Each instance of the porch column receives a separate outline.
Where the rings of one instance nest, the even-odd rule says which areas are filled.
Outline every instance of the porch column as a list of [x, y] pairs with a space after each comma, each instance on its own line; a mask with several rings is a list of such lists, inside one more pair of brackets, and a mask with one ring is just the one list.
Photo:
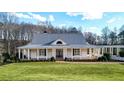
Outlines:
[[67, 48], [64, 48], [63, 51], [63, 58], [64, 60], [66, 56], [67, 58]]
[[113, 53], [111, 51], [111, 47], [109, 47], [109, 54]]
[[20, 47], [18, 50], [18, 56], [20, 60]]
[[22, 52], [22, 59], [24, 59], [25, 49], [23, 49]]
[[103, 54], [106, 53], [106, 50], [104, 46], [103, 50], [104, 48], [103, 53]]
[[92, 51], [90, 47], [89, 49], [90, 59], [92, 55]]
[[39, 60], [39, 49], [37, 49], [37, 60]]
[[113, 55], [113, 48], [111, 46], [111, 55]]
[[73, 48], [71, 48], [71, 57], [73, 60]]
[[52, 48], [52, 57], [56, 58], [56, 49]]
[[112, 56], [112, 48], [110, 46], [109, 51], [109, 52]]
[[97, 56], [101, 55], [100, 51], [101, 53], [101, 48], [98, 48], [97, 51], [98, 55], [97, 53]]
[[28, 48], [28, 61], [30, 58], [30, 52]]
[[117, 48], [117, 55], [119, 55], [119, 48]]
[[80, 59], [82, 59], [82, 52], [80, 47]]

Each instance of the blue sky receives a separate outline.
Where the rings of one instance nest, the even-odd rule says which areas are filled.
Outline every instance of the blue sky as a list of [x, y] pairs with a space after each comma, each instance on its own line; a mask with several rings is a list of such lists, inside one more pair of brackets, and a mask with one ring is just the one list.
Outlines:
[[82, 27], [82, 32], [86, 31], [87, 32], [92, 32], [100, 35], [101, 33], [102, 27], [103, 29], [106, 25], [107, 26], [112, 30], [115, 28], [113, 27], [117, 27], [118, 30], [124, 23], [124, 12], [17, 12], [12, 14], [17, 15], [15, 16], [19, 17], [19, 21], [21, 22], [23, 21], [28, 23], [29, 22], [34, 24], [38, 24], [40, 22], [50, 21], [54, 26], [58, 26], [60, 27], [67, 26], [65, 27], [73, 26], [79, 28], [77, 27]]

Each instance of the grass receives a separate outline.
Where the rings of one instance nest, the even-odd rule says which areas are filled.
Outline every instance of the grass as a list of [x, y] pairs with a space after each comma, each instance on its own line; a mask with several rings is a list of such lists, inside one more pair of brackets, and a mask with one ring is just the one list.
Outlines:
[[44, 62], [32, 62], [28, 63], [28, 62], [26, 63], [14, 63], [6, 65], [0, 66], [0, 80], [34, 80], [124, 80], [124, 65], [120, 64], [79, 64], [61, 63], [56, 63], [48, 62], [50, 63]]

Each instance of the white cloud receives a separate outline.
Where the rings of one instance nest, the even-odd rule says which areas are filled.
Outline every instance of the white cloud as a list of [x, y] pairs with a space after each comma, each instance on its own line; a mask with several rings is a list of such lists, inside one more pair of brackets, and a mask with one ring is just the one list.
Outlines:
[[39, 15], [41, 14], [37, 14], [29, 12], [27, 14], [21, 13], [11, 13], [11, 14], [16, 16], [20, 18], [33, 19], [37, 20], [38, 21], [44, 22], [48, 20], [52, 22], [53, 21], [55, 21], [55, 19], [53, 15], [49, 15], [49, 17], [47, 18], [43, 16]]
[[87, 20], [102, 19], [104, 14], [103, 12], [102, 12], [68, 12], [67, 15], [72, 16], [81, 16], [83, 21], [84, 20], [86, 19]]
[[45, 17], [41, 16], [41, 15], [28, 12], [27, 14], [21, 13], [11, 13], [11, 14], [16, 16], [16, 17], [28, 19], [35, 19], [35, 20], [44, 22], [48, 19]]
[[24, 18], [31, 19], [31, 17], [30, 16], [23, 13], [12, 13], [10, 14], [17, 16], [15, 17]]
[[101, 12], [84, 12], [83, 15], [82, 20], [86, 20], [85, 19], [89, 20], [98, 19], [102, 19], [103, 18], [103, 14], [105, 13]]
[[27, 14], [31, 15], [29, 16], [33, 18], [31, 19], [37, 19], [35, 20], [42, 21], [43, 22], [47, 20], [47, 18], [42, 16], [38, 14], [30, 13], [30, 12]]
[[112, 18], [106, 22], [108, 23], [109, 24], [110, 24], [116, 21], [116, 18]]
[[120, 20], [122, 19], [120, 18], [116, 18], [114, 17], [110, 19], [106, 22], [109, 24], [111, 24]]
[[82, 13], [80, 12], [67, 12], [66, 14], [70, 16], [75, 16], [82, 15]]
[[55, 19], [53, 15], [49, 15], [49, 16], [48, 20], [52, 22], [53, 21], [55, 21]]

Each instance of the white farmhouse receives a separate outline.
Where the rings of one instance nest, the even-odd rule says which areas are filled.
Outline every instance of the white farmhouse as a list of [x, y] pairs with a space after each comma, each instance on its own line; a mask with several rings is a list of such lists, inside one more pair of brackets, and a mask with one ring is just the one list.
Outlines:
[[[27, 45], [19, 47], [18, 48], [19, 58], [22, 59], [26, 59], [31, 60], [36, 59], [34, 60], [51, 59], [49, 58], [53, 57], [57, 60], [65, 60], [63, 59], [67, 58], [75, 60], [91, 60], [96, 59], [101, 56], [104, 54], [102, 53], [110, 53], [113, 57], [113, 55], [117, 57], [119, 54], [119, 49], [124, 47], [123, 45], [112, 45], [114, 46], [108, 45], [91, 45], [86, 42], [84, 38], [82, 33], [80, 32], [76, 33], [48, 33], [38, 34], [34, 34], [33, 37], [32, 41]], [[21, 56], [22, 54], [22, 58]]]

